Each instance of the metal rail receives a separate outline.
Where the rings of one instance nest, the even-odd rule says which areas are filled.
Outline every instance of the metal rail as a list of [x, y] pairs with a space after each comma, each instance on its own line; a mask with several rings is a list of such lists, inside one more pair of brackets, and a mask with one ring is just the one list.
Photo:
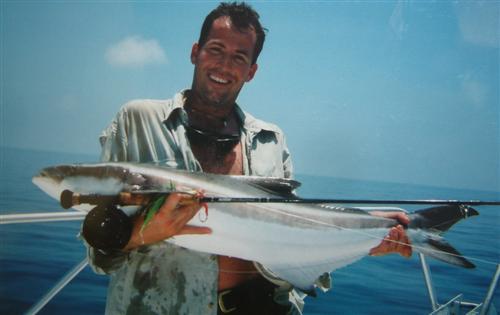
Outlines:
[[500, 264], [498, 264], [497, 267], [496, 271], [494, 275], [491, 283], [487, 292], [487, 294], [482, 306], [481, 310], [480, 315], [484, 315], [489, 314], [489, 311], [492, 303], [492, 299], [498, 283], [500, 276]]
[[425, 282], [428, 292], [433, 312], [439, 308], [439, 304], [438, 304], [436, 295], [435, 290], [433, 286], [432, 279], [429, 266], [428, 265], [426, 261], [425, 255], [419, 252], [419, 256], [424, 276]]
[[430, 269], [423, 254], [419, 252], [419, 257], [420, 259], [425, 282], [428, 292], [432, 309], [433, 310], [429, 315], [446, 314], [462, 314], [463, 308], [474, 308], [466, 315], [478, 315], [496, 315], [497, 313], [495, 308], [492, 302], [495, 290], [496, 290], [500, 277], [500, 264], [497, 265], [496, 271], [489, 286], [484, 302], [480, 303], [474, 303], [462, 301], [462, 293], [442, 305], [439, 304], [437, 298], [433, 284]]
[[70, 221], [83, 220], [87, 213], [81, 212], [39, 212], [35, 213], [30, 213], [12, 214], [0, 215], [0, 224], [27, 223], [43, 222], [66, 221]]
[[48, 303], [75, 277], [87, 266], [88, 262], [86, 258], [85, 258], [58, 281], [52, 289], [48, 292], [33, 306], [24, 314], [27, 315], [32, 315], [36, 314]]

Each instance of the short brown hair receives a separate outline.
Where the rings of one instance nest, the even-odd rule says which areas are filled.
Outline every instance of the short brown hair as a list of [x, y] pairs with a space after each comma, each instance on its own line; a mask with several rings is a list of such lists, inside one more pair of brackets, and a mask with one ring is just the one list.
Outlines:
[[229, 3], [223, 1], [220, 5], [208, 14], [203, 23], [198, 43], [200, 47], [204, 45], [207, 39], [213, 23], [218, 18], [224, 16], [228, 16], [237, 29], [241, 30], [245, 30], [251, 27], [255, 30], [257, 36], [253, 54], [252, 64], [255, 64], [264, 44], [265, 36], [265, 32], [267, 29], [263, 28], [259, 21], [260, 16], [252, 7], [243, 2], [239, 3], [235, 2]]

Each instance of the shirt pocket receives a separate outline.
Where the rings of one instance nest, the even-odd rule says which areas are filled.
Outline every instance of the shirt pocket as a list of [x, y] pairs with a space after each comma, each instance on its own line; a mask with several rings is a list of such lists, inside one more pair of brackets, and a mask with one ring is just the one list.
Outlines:
[[253, 139], [250, 151], [250, 167], [251, 175], [270, 177], [284, 177], [283, 161], [282, 158], [283, 153], [282, 146], [279, 142], [274, 132], [261, 132]]

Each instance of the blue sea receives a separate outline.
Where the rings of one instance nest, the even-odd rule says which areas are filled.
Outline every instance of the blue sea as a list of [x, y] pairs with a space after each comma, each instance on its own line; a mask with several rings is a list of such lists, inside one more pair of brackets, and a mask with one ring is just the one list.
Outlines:
[[[43, 223], [0, 225], [0, 314], [22, 314], [41, 298], [62, 276], [85, 257], [84, 247], [77, 238], [80, 222]], [[425, 286], [418, 255], [414, 254], [410, 260], [396, 255], [380, 257], [369, 257], [335, 272], [333, 276], [333, 289], [326, 293], [319, 293], [317, 298], [306, 298], [305, 314], [427, 314], [432, 310]], [[466, 270], [428, 259], [434, 280], [434, 284], [439, 302], [443, 303], [462, 292], [466, 301], [478, 302], [483, 300], [490, 281], [500, 260], [500, 207], [477, 207], [481, 215], [459, 223], [446, 234], [447, 240], [477, 265], [476, 269]], [[55, 164], [96, 161], [98, 157], [7, 148], [0, 148], [0, 214], [45, 211], [61, 211], [59, 205], [31, 184], [31, 178], [41, 168]], [[297, 179], [303, 183], [298, 193], [303, 197], [355, 198], [444, 199], [500, 199], [500, 193], [451, 189], [403, 184], [372, 182], [302, 175], [298, 174]], [[39, 314], [103, 314], [108, 280], [106, 276], [96, 275], [87, 267], [42, 310]], [[495, 308], [500, 309], [500, 293], [498, 289], [494, 298]], [[410, 206], [408, 210], [417, 210], [417, 206]]]

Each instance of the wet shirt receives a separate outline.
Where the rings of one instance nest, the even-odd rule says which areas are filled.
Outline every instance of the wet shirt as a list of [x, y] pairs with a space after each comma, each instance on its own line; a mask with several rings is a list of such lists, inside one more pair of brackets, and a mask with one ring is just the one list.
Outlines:
[[[142, 247], [126, 254], [110, 255], [89, 248], [89, 259], [95, 272], [111, 274], [105, 314], [217, 314], [217, 289], [218, 269], [216, 256], [189, 250], [164, 242], [153, 245]], [[186, 114], [183, 108], [185, 98], [182, 92], [167, 100], [137, 100], [125, 104], [100, 138], [102, 148], [101, 161], [153, 162], [180, 169], [195, 171], [203, 171], [191, 150], [184, 126]], [[241, 136], [243, 167], [243, 174], [248, 175], [290, 178], [292, 174], [292, 163], [283, 132], [275, 125], [258, 120], [236, 106], [236, 112], [241, 124]], [[274, 299], [287, 303], [290, 301], [297, 306], [297, 313], [303, 307], [302, 299], [296, 292], [284, 286]]]

